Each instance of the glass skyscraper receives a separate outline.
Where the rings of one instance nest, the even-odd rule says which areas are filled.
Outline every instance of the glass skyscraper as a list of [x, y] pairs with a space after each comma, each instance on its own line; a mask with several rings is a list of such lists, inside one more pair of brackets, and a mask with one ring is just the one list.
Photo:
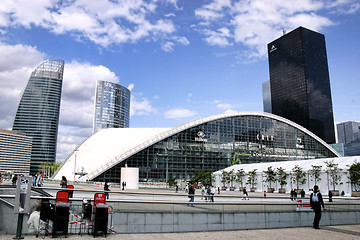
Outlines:
[[348, 122], [343, 122], [336, 125], [337, 129], [338, 142], [344, 144], [344, 152], [345, 156], [359, 156], [360, 154], [360, 122], [352, 121], [346, 121]]
[[36, 174], [39, 170], [39, 164], [47, 162], [51, 163], [55, 162], [56, 156], [56, 149], [58, 128], [60, 104], [61, 97], [64, 66], [64, 60], [47, 60], [39, 65], [32, 73], [21, 99], [15, 118], [13, 126], [14, 131], [22, 132], [26, 134], [26, 136], [32, 137], [32, 146], [30, 168], [30, 174]]
[[300, 27], [268, 44], [269, 67], [270, 77], [272, 113], [281, 116], [297, 123], [311, 131], [328, 143], [335, 143], [335, 136], [333, 114], [330, 84], [325, 39], [324, 35], [307, 29]]
[[130, 104], [130, 91], [126, 88], [118, 84], [113, 83], [105, 81], [97, 81], [96, 91], [95, 98], [95, 109], [93, 125], [93, 132], [106, 128], [129, 128]]

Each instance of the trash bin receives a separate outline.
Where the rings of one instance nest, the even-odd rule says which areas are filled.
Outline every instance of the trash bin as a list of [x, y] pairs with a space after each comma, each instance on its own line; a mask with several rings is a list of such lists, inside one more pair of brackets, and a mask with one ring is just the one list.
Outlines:
[[105, 235], [105, 238], [107, 234], [108, 218], [108, 207], [105, 203], [105, 194], [103, 193], [96, 193], [94, 196], [94, 217], [93, 234], [94, 238], [96, 236]]
[[83, 199], [83, 206], [82, 204], [83, 209], [82, 214], [83, 212], [83, 217], [81, 218], [85, 219], [89, 219], [89, 220], [91, 219], [92, 211], [92, 206], [90, 202], [86, 199]]
[[69, 218], [69, 214], [70, 206], [68, 202], [69, 200], [69, 192], [65, 191], [59, 191], [57, 194], [55, 207], [55, 211], [53, 223], [53, 228], [52, 235], [53, 237], [57, 235], [63, 235], [67, 236], [68, 230]]

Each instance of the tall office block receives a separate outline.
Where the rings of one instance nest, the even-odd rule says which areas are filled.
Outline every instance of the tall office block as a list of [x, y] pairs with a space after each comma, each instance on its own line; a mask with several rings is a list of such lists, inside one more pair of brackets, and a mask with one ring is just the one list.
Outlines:
[[60, 104], [61, 97], [64, 66], [64, 61], [60, 60], [49, 60], [40, 64], [32, 73], [21, 99], [15, 118], [13, 126], [14, 131], [22, 132], [33, 138], [32, 145], [30, 170], [30, 174], [38, 173], [40, 164], [46, 162], [52, 163], [55, 162], [56, 156], [56, 149], [58, 128]]
[[10, 172], [16, 174], [22, 174], [26, 175], [29, 174], [30, 168], [30, 164], [32, 144], [32, 137], [27, 136], [23, 133], [19, 133], [19, 132], [0, 129], [0, 173]]
[[262, 83], [263, 99], [263, 111], [268, 113], [272, 113], [271, 98], [271, 94], [270, 81], [267, 81]]
[[360, 122], [350, 121], [346, 121], [348, 122], [343, 122], [336, 125], [337, 129], [338, 142], [344, 144], [344, 152], [345, 156], [359, 156], [360, 154]]
[[270, 78], [272, 113], [286, 118], [295, 122], [311, 131], [328, 143], [335, 143], [335, 136], [332, 103], [325, 39], [324, 35], [307, 29], [300, 27], [268, 44], [268, 50]]
[[95, 109], [93, 125], [93, 131], [95, 132], [101, 129], [108, 128], [129, 128], [130, 104], [130, 91], [126, 88], [118, 84], [113, 83], [104, 81], [97, 81], [96, 91], [95, 98]]

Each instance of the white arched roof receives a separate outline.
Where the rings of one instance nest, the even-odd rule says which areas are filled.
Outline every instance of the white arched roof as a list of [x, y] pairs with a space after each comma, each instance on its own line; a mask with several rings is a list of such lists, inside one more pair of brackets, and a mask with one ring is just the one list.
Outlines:
[[341, 156], [337, 152], [316, 135], [299, 125], [282, 117], [268, 113], [260, 112], [240, 112], [232, 111], [226, 113], [212, 116], [191, 121], [172, 128], [112, 128], [100, 130], [92, 135], [81, 144], [78, 149], [74, 151], [71, 155], [58, 171], [54, 174], [54, 179], [60, 179], [63, 175], [72, 180], [74, 177], [74, 168], [78, 174], [81, 170], [87, 174], [79, 180], [92, 179], [131, 156], [148, 147], [160, 141], [177, 133], [204, 123], [224, 118], [244, 116], [251, 116], [266, 117], [280, 121], [290, 125], [306, 133], [322, 144], [337, 156]]
[[245, 173], [246, 173], [255, 169], [257, 173], [261, 173], [267, 170], [270, 166], [274, 169], [281, 167], [283, 168], [285, 172], [291, 172], [293, 168], [297, 165], [301, 167], [306, 172], [312, 169], [312, 165], [323, 166], [322, 170], [324, 171], [326, 167], [325, 161], [332, 161], [336, 164], [338, 164], [338, 168], [345, 170], [349, 168], [353, 163], [360, 161], [360, 156], [353, 157], [344, 157], [330, 158], [326, 158], [307, 160], [289, 161], [273, 162], [261, 163], [243, 164], [239, 164], [231, 166], [213, 173], [215, 175], [221, 175], [224, 170], [227, 172], [234, 170], [236, 173], [239, 169], [243, 169]]

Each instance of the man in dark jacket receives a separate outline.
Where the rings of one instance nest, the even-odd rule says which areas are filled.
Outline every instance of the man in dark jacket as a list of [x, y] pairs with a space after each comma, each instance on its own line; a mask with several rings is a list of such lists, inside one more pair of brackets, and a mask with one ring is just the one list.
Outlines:
[[313, 226], [315, 229], [319, 229], [319, 224], [321, 217], [321, 205], [325, 211], [327, 209], [325, 208], [322, 196], [317, 185], [316, 186], [315, 184], [313, 193], [310, 196], [310, 204], [315, 214], [314, 219]]

